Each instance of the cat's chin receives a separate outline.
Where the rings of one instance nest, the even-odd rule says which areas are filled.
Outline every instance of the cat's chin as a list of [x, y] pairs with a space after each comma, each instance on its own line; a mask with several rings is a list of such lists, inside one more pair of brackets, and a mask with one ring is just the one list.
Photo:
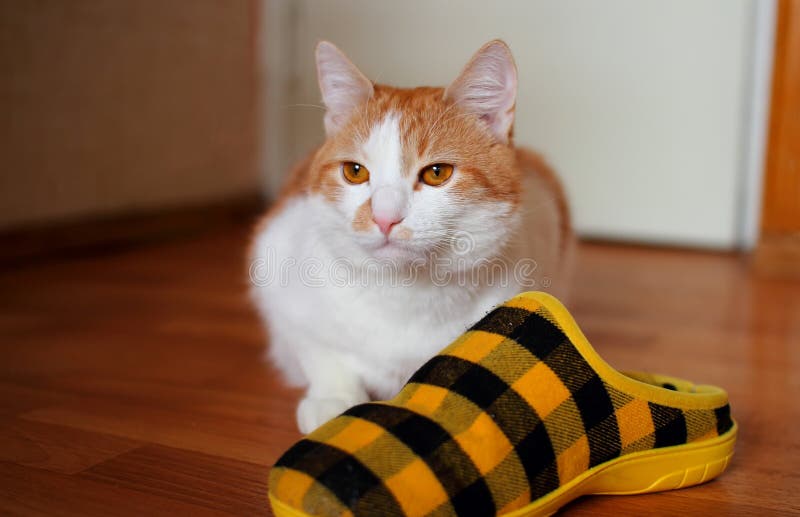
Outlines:
[[398, 265], [405, 265], [417, 261], [424, 260], [426, 255], [422, 250], [418, 250], [406, 244], [389, 240], [372, 247], [369, 251], [370, 255], [376, 259], [383, 261], [392, 262]]

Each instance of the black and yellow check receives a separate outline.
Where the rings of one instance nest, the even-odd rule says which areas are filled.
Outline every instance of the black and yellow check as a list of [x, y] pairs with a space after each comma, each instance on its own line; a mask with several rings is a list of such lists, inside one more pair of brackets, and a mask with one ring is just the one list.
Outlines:
[[660, 376], [611, 372], [567, 316], [554, 317], [549, 298], [525, 293], [498, 307], [416, 372], [398, 396], [390, 401], [358, 405], [301, 440], [281, 457], [270, 473], [270, 494], [284, 504], [310, 515], [391, 515], [426, 516], [507, 514], [553, 491], [593, 467], [629, 453], [711, 439], [733, 427], [727, 402], [719, 397], [706, 404], [682, 404], [695, 386]]

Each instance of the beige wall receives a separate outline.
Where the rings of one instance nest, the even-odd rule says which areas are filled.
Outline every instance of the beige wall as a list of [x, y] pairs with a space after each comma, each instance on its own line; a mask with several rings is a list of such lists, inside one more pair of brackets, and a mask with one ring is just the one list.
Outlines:
[[128, 0], [54, 0], [26, 1], [0, 0], [0, 229], [35, 223], [90, 217], [222, 200], [260, 189], [256, 167], [257, 117], [255, 58], [256, 0], [171, 2]]

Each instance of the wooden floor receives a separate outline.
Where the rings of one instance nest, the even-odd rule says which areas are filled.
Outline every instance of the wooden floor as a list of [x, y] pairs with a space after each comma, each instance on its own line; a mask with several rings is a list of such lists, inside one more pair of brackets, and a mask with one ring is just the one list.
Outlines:
[[[246, 228], [234, 228], [187, 240], [95, 256], [43, 262], [0, 272], [0, 515], [269, 515], [265, 485], [270, 464], [299, 437], [292, 414], [299, 394], [282, 386], [274, 371], [262, 361], [264, 339], [245, 295], [244, 255]], [[732, 467], [720, 479], [703, 486], [657, 495], [584, 498], [565, 508], [565, 515], [779, 515], [800, 513], [800, 285], [752, 278], [744, 260], [732, 255], [587, 244], [581, 249], [580, 271], [570, 306], [584, 330], [603, 356], [618, 368], [659, 371], [727, 387], [742, 432]]]

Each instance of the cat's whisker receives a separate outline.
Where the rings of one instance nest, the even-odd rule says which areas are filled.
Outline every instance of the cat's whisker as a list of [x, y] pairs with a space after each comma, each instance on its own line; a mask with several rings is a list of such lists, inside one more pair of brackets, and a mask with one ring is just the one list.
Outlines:
[[291, 104], [284, 106], [285, 109], [296, 108], [315, 108], [324, 111], [326, 110], [325, 106], [316, 104], [308, 103], [299, 103], [297, 104]]

